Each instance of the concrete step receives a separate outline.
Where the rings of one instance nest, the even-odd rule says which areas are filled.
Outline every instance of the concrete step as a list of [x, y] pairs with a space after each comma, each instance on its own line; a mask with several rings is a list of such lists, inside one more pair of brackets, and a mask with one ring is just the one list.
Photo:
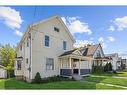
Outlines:
[[84, 78], [80, 75], [75, 74], [71, 76], [73, 77], [72, 78], [75, 80], [82, 80]]

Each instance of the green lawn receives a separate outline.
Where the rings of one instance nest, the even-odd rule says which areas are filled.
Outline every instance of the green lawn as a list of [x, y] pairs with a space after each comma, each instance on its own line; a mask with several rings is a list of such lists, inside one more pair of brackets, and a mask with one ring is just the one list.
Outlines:
[[0, 82], [0, 88], [3, 89], [121, 89], [123, 88], [114, 87], [103, 85], [97, 83], [82, 81], [70, 81], [54, 82], [50, 83], [36, 84], [31, 84], [20, 81], [14, 80], [16, 79], [1, 79]]
[[127, 79], [115, 78], [111, 77], [114, 76], [127, 77], [127, 72], [120, 72], [122, 73], [114, 74], [109, 73], [97, 74], [92, 74], [96, 76], [96, 75], [99, 76], [105, 76], [103, 77], [92, 77], [94, 76], [86, 77], [84, 80], [86, 81], [68, 81], [54, 82], [46, 83], [36, 84], [32, 84], [21, 81], [20, 81], [13, 79], [0, 79], [0, 89], [123, 89], [123, 88], [111, 86], [103, 85], [99, 83], [101, 83], [114, 84], [112, 85], [126, 86], [127, 88]]
[[96, 73], [98, 74], [93, 74], [93, 75], [106, 76], [114, 76], [123, 77], [127, 77], [127, 72], [120, 72], [116, 74], [110, 73], [98, 73], [100, 74]]
[[110, 77], [95, 77], [89, 76], [91, 77], [86, 77], [85, 80], [87, 81], [100, 83], [104, 83], [116, 85], [122, 86], [126, 86], [127, 88], [127, 79], [116, 78]]

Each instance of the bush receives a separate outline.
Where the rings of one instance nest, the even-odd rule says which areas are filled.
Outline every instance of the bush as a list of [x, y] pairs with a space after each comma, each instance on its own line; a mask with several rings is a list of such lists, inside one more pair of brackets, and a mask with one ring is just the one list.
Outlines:
[[67, 81], [71, 79], [60, 76], [52, 76], [54, 77], [50, 77], [44, 78], [42, 79], [42, 83], [54, 82], [63, 81]]
[[41, 83], [42, 80], [39, 72], [37, 72], [34, 80], [35, 83]]
[[104, 72], [104, 67], [100, 65], [96, 66], [93, 65], [92, 68], [92, 73], [100, 73]]
[[104, 72], [112, 71], [112, 65], [110, 61], [109, 63], [107, 63], [104, 67]]

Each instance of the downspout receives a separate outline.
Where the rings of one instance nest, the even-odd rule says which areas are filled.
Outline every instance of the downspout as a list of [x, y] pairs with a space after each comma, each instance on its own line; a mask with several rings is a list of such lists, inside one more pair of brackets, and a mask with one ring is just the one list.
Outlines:
[[30, 77], [31, 73], [31, 33], [29, 33], [30, 45], [30, 58], [29, 71], [29, 79], [31, 79], [31, 75]]

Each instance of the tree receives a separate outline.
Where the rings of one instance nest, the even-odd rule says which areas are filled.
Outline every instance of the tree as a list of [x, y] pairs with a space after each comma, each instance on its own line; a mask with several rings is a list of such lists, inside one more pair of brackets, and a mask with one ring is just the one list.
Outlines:
[[15, 54], [15, 49], [10, 46], [10, 44], [5, 44], [7, 45], [2, 45], [0, 51], [0, 55], [2, 62], [1, 62], [3, 66], [4, 66], [7, 71], [7, 72], [9, 79], [12, 75], [12, 73], [14, 69], [14, 63], [16, 52]]

